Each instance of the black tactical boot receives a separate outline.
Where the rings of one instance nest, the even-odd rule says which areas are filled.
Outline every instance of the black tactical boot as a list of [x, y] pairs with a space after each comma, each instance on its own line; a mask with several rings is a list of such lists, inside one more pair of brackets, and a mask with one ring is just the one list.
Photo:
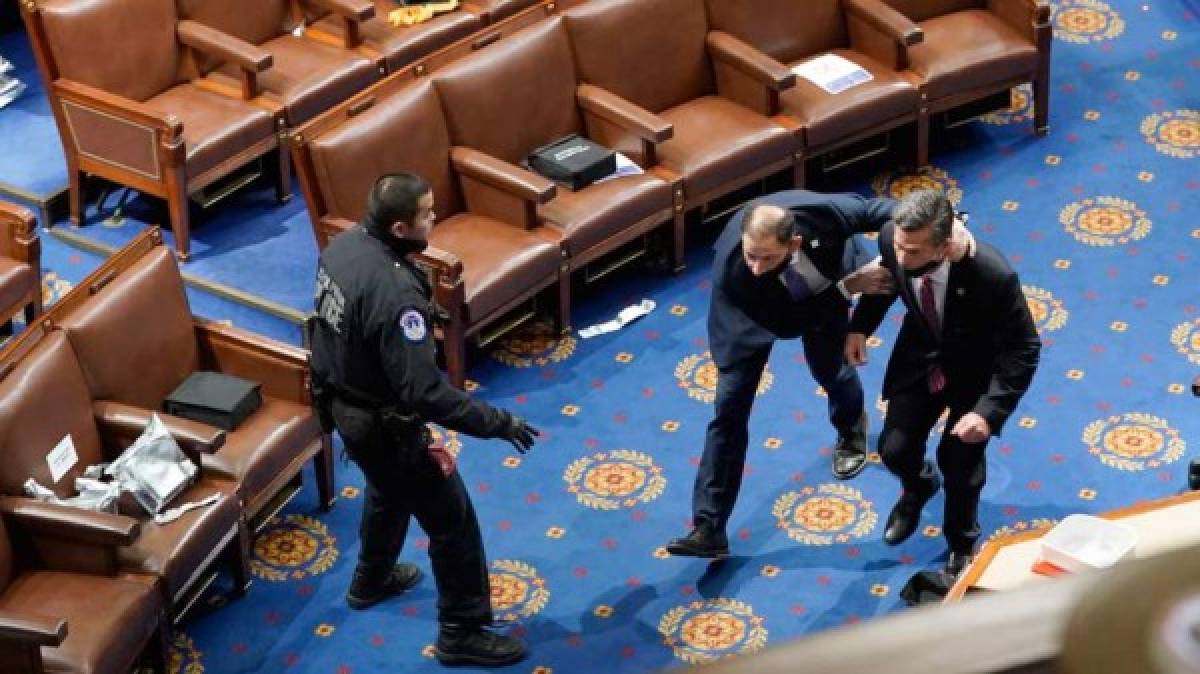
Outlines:
[[400, 594], [414, 587], [422, 576], [422, 571], [413, 563], [401, 562], [396, 564], [388, 575], [381, 581], [371, 581], [359, 566], [356, 570], [350, 588], [346, 595], [347, 604], [353, 609], [359, 610], [368, 608], [383, 600]]
[[486, 667], [498, 667], [518, 662], [526, 656], [526, 646], [516, 638], [494, 633], [479, 625], [441, 622], [434, 651], [435, 656], [440, 663], [447, 666], [460, 665], [472, 665]]

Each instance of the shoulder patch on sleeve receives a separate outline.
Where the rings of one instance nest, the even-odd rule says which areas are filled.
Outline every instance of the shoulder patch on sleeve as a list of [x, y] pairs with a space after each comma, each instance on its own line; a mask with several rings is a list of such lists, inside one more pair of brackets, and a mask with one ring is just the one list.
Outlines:
[[415, 309], [408, 309], [401, 315], [400, 320], [401, 327], [405, 338], [411, 342], [422, 342], [426, 337], [428, 332], [425, 320], [421, 313]]

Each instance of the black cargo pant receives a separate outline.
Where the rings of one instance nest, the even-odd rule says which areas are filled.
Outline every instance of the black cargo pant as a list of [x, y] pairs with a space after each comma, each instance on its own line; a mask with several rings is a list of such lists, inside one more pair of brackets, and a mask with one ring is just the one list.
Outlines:
[[429, 439], [427, 432], [414, 433], [409, 438], [396, 438], [384, 428], [376, 412], [350, 405], [336, 399], [332, 403], [333, 418], [350, 458], [355, 461], [363, 472], [367, 485], [360, 530], [361, 545], [358, 570], [372, 580], [385, 578], [395, 563], [403, 545], [411, 517], [415, 517], [430, 539], [429, 552], [439, 596], [439, 621], [443, 623], [486, 624], [492, 621], [489, 581], [484, 549], [477, 519], [467, 491], [457, 471], [445, 478], [427, 451]]

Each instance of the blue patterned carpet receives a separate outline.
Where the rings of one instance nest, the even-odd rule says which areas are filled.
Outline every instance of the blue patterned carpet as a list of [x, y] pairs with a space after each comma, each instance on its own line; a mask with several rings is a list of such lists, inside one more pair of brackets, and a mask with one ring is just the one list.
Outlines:
[[[493, 573], [493, 604], [533, 651], [513, 672], [640, 672], [754, 651], [795, 637], [901, 610], [899, 590], [913, 572], [941, 565], [940, 496], [925, 509], [924, 531], [896, 549], [881, 544], [881, 523], [900, 489], [877, 461], [849, 484], [831, 480], [825, 403], [808, 374], [798, 343], [779, 343], [759, 389], [744, 489], [730, 528], [734, 557], [720, 565], [667, 557], [660, 546], [687, 529], [690, 491], [716, 384], [705, 342], [709, 251], [696, 244], [682, 276], [628, 273], [581, 301], [576, 317], [578, 327], [609, 318], [630, 302], [649, 296], [658, 310], [622, 331], [589, 340], [554, 339], [534, 328], [476, 359], [470, 374], [477, 395], [527, 416], [547, 434], [533, 453], [519, 459], [503, 444], [448, 434], [480, 516]], [[969, 212], [977, 234], [1005, 251], [1020, 274], [1046, 344], [1036, 380], [1003, 437], [992, 442], [980, 521], [989, 535], [1026, 529], [1078, 512], [1097, 512], [1182, 491], [1191, 443], [1200, 442], [1200, 404], [1185, 389], [1200, 367], [1200, 14], [1194, 1], [1056, 1], [1051, 135], [1033, 137], [1026, 91], [1014, 96], [1014, 110], [987, 118], [949, 139], [921, 176], [878, 175], [840, 187], [867, 193], [899, 194], [916, 185], [940, 184]], [[339, 465], [340, 500], [332, 514], [318, 513], [311, 484], [254, 545], [255, 583], [246, 599], [228, 602], [219, 591], [176, 637], [174, 666], [181, 672], [316, 672], [329, 674], [440, 671], [428, 650], [435, 630], [435, 592], [428, 577], [411, 595], [360, 613], [349, 610], [342, 600], [358, 552], [357, 527], [363, 480], [353, 465]], [[312, 251], [269, 255], [283, 268], [219, 271], [223, 255], [212, 254], [214, 276], [282, 299], [310, 281]], [[241, 239], [209, 235], [211, 249], [249, 250], [247, 242], [280, 242], [303, 215], [293, 205], [252, 207]], [[874, 400], [897, 325], [887, 321], [863, 375]], [[72, 281], [90, 262], [48, 251], [50, 272]], [[404, 556], [429, 569], [424, 534], [414, 528]], [[882, 406], [874, 404], [872, 442], [881, 424]]]

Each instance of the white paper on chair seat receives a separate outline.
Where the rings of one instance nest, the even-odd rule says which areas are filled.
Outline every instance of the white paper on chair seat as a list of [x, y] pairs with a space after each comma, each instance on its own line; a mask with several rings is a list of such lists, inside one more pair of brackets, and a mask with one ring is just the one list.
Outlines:
[[621, 152], [615, 152], [616, 168], [614, 172], [606, 176], [595, 181], [597, 183], [614, 179], [622, 176], [639, 175], [645, 171]]
[[656, 307], [656, 303], [649, 299], [643, 299], [640, 303], [626, 307], [619, 312], [617, 318], [595, 325], [587, 327], [579, 331], [580, 337], [588, 338], [617, 330], [636, 319], [649, 313]]
[[859, 84], [872, 80], [873, 76], [859, 65], [835, 54], [826, 54], [795, 65], [791, 71], [798, 76], [804, 78], [831, 94], [837, 94]]

